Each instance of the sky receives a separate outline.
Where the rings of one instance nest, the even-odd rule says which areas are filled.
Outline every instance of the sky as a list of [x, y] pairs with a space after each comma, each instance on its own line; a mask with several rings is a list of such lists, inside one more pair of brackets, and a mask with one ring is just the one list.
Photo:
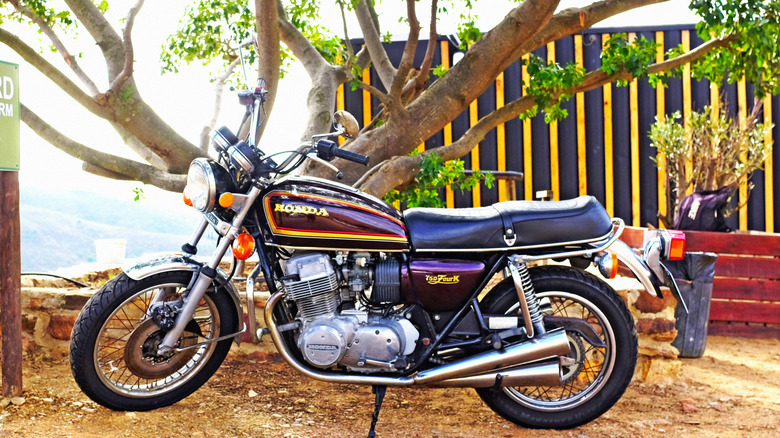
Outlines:
[[[184, 68], [181, 73], [160, 75], [159, 54], [167, 36], [175, 31], [186, 5], [193, 2], [184, 0], [146, 1], [136, 20], [133, 36], [136, 59], [134, 77], [144, 99], [175, 129], [186, 138], [197, 144], [202, 126], [211, 118], [213, 109], [213, 86], [208, 82], [209, 70], [195, 63]], [[22, 136], [20, 182], [23, 187], [40, 187], [62, 190], [91, 191], [123, 199], [132, 199], [136, 188], [142, 188], [145, 195], [143, 205], [185, 209], [180, 196], [135, 182], [120, 182], [94, 176], [81, 171], [81, 163], [40, 139], [22, 123], [21, 132]], [[20, 94], [22, 102], [60, 131], [85, 145], [129, 158], [135, 158], [108, 125], [71, 101], [69, 97], [4, 45], [0, 45], [0, 60], [20, 64]], [[306, 120], [301, 116], [310, 82], [300, 66], [294, 66], [281, 82], [273, 112], [260, 145], [266, 152], [272, 153], [296, 148]], [[610, 18], [597, 27], [645, 26], [659, 24], [688, 24], [697, 21], [684, 0], [674, 0], [668, 3], [645, 7]], [[97, 86], [107, 88], [101, 53], [95, 46], [79, 46], [68, 41], [66, 45], [73, 53], [84, 52], [79, 64], [94, 78], [104, 80]], [[243, 112], [233, 93], [226, 89], [223, 99], [223, 106], [218, 124], [235, 130]], [[380, 18], [384, 30], [389, 30], [395, 39], [403, 39], [408, 31], [398, 19], [403, 10], [396, 10]], [[492, 12], [502, 8], [483, 8], [476, 11], [480, 28], [487, 29], [503, 17]], [[130, 2], [112, 2], [109, 12], [117, 21], [125, 15]], [[322, 12], [323, 22], [332, 23], [334, 29], [341, 29], [340, 16], [336, 10]], [[455, 19], [442, 18], [437, 25], [441, 34], [455, 33]], [[560, 8], [586, 5], [592, 1], [570, 0], [561, 2]], [[349, 23], [350, 36], [358, 37], [359, 29], [355, 21]], [[49, 56], [50, 61], [68, 72], [59, 56]], [[428, 21], [424, 7], [417, 7], [421, 24]], [[401, 5], [400, 1], [382, 0], [379, 7]], [[91, 40], [87, 36], [80, 41]]]

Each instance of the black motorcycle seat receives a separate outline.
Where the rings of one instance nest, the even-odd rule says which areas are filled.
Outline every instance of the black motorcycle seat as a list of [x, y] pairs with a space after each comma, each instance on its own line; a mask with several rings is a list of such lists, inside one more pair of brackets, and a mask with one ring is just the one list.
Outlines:
[[562, 243], [596, 239], [609, 233], [612, 228], [611, 219], [599, 202], [593, 196], [582, 196], [573, 199], [561, 201], [507, 201], [485, 207], [449, 209], [425, 208], [412, 208], [405, 211], [404, 217], [413, 250], [499, 249], [508, 247], [505, 237], [505, 224], [510, 224], [516, 237], [513, 247], [521, 247]]

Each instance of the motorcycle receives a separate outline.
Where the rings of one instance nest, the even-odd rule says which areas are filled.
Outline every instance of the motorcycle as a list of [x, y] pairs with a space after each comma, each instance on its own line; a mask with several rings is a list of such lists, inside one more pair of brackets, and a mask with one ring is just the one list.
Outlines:
[[[330, 161], [337, 157], [366, 165], [369, 157], [339, 148], [333, 137], [355, 138], [359, 131], [355, 118], [341, 110], [334, 115], [336, 131], [314, 136], [279, 164], [254, 144], [267, 92], [261, 79], [256, 87], [239, 93], [239, 101], [248, 108], [243, 123], [250, 123], [248, 136], [241, 140], [224, 126], [211, 133], [218, 159], [198, 158], [191, 163], [183, 199], [203, 216], [183, 250], [141, 261], [109, 281], [89, 300], [74, 325], [70, 350], [72, 374], [83, 392], [98, 404], [116, 410], [143, 411], [170, 405], [195, 392], [219, 367], [234, 342], [246, 331], [255, 343], [268, 334], [282, 358], [303, 375], [328, 382], [374, 386], [376, 405], [370, 435], [374, 430], [386, 387], [473, 387], [484, 402], [503, 418], [528, 428], [571, 428], [593, 420], [611, 408], [622, 395], [633, 376], [637, 354], [637, 333], [626, 304], [602, 278], [583, 269], [592, 264], [603, 277], [614, 277], [619, 260], [627, 266], [650, 294], [659, 298], [666, 287], [681, 301], [679, 292], [663, 261], [682, 257], [685, 236], [659, 229], [647, 233], [641, 255], [619, 240], [625, 223], [611, 218], [593, 196], [562, 201], [506, 201], [486, 207], [451, 209], [411, 208], [401, 212], [381, 200], [337, 182], [291, 174], [307, 160], [314, 160], [340, 172]], [[256, 254], [257, 266], [246, 278], [246, 309], [232, 280], [238, 264]], [[266, 328], [258, 329], [253, 294], [261, 275], [271, 293], [263, 309]], [[204, 261], [195, 258], [199, 241], [210, 226], [221, 236], [212, 255]], [[234, 260], [229, 273], [218, 266], [230, 249]]]

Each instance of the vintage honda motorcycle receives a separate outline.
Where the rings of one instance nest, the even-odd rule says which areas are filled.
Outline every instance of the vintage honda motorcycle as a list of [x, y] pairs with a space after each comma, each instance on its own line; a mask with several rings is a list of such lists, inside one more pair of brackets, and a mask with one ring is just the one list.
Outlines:
[[[592, 264], [606, 277], [614, 276], [618, 260], [627, 265], [650, 294], [659, 297], [666, 286], [679, 299], [679, 291], [662, 261], [683, 256], [684, 236], [659, 230], [647, 234], [641, 255], [619, 240], [625, 224], [619, 219], [612, 219], [592, 196], [557, 202], [513, 201], [477, 208], [449, 209], [411, 208], [402, 213], [379, 199], [340, 183], [290, 174], [308, 159], [317, 161], [339, 172], [330, 162], [335, 156], [367, 165], [368, 157], [339, 148], [333, 136], [356, 137], [359, 128], [351, 114], [336, 112], [336, 132], [315, 136], [279, 164], [256, 147], [255, 140], [266, 92], [262, 80], [256, 88], [239, 93], [239, 101], [248, 108], [243, 123], [250, 123], [249, 135], [243, 141], [224, 127], [211, 132], [218, 159], [197, 158], [191, 165], [183, 198], [204, 217], [182, 251], [146, 260], [124, 270], [90, 299], [73, 328], [70, 357], [74, 378], [85, 394], [101, 405], [118, 410], [150, 410], [175, 403], [199, 389], [219, 367], [233, 342], [247, 331], [255, 343], [267, 333], [284, 359], [296, 370], [309, 377], [330, 382], [374, 386], [377, 404], [371, 428], [372, 433], [386, 386], [472, 387], [490, 408], [508, 420], [530, 428], [570, 428], [590, 421], [607, 411], [623, 393], [634, 374], [638, 334], [624, 302], [606, 282], [583, 269]], [[257, 254], [257, 267], [246, 279], [246, 325], [240, 296], [231, 280], [237, 263]], [[255, 285], [261, 274], [271, 294], [264, 311], [266, 328], [258, 330], [254, 302]], [[214, 253], [205, 261], [195, 259], [196, 246], [209, 226], [221, 236]], [[233, 272], [221, 271], [219, 264], [232, 248]], [[492, 287], [486, 287], [496, 275], [501, 280]]]

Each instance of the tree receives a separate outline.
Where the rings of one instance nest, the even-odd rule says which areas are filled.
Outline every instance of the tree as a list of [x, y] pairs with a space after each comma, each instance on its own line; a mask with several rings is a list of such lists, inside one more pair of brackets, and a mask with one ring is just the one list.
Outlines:
[[[259, 36], [256, 46], [257, 59], [271, 91], [267, 109], [273, 106], [276, 81], [287, 56], [298, 58], [313, 82], [308, 98], [308, 125], [301, 138], [328, 131], [338, 86], [347, 82], [368, 91], [382, 102], [382, 110], [346, 148], [371, 156], [374, 167], [367, 171], [361, 166], [342, 161], [335, 164], [343, 170], [345, 181], [378, 196], [412, 181], [429, 152], [410, 156], [409, 152], [456, 117], [493, 82], [501, 71], [536, 48], [563, 37], [584, 30], [615, 14], [663, 0], [611, 0], [596, 2], [588, 6], [557, 11], [558, 1], [528, 0], [507, 7], [505, 18], [487, 32], [476, 28], [470, 12], [475, 0], [462, 2], [467, 12], [461, 16], [460, 38], [467, 47], [464, 58], [430, 84], [437, 20], [457, 1], [431, 0], [426, 55], [421, 65], [412, 65], [422, 28], [417, 16], [417, 0], [406, 0], [406, 18], [410, 29], [401, 61], [393, 66], [385, 50], [374, 0], [336, 0], [343, 16], [354, 13], [366, 45], [355, 54], [350, 41], [345, 19], [341, 38], [318, 24], [320, 3], [302, 0], [255, 0], [255, 17], [245, 5], [235, 0], [201, 0], [187, 11], [182, 28], [172, 39], [162, 59], [173, 72], [182, 61], [222, 62], [222, 70], [230, 72], [236, 61], [236, 48], [254, 28]], [[80, 87], [17, 36], [0, 27], [0, 41], [16, 51], [93, 114], [111, 122], [148, 165], [103, 154], [76, 143], [56, 131], [27, 108], [22, 109], [22, 120], [48, 141], [86, 163], [86, 169], [106, 176], [136, 179], [170, 190], [181, 190], [189, 160], [206, 153], [177, 134], [146, 105], [134, 86], [132, 33], [134, 19], [144, 0], [140, 0], [128, 11], [121, 36], [104, 16], [108, 1], [65, 0], [68, 10], [53, 9], [46, 0], [1, 0], [14, 8], [0, 19], [35, 23], [82, 83]], [[705, 43], [690, 52], [673, 51], [665, 62], [654, 63], [655, 43], [642, 39], [630, 43], [620, 36], [610, 39], [604, 51], [602, 68], [588, 72], [574, 65], [548, 65], [532, 56], [527, 61], [532, 77], [524, 96], [481, 118], [458, 140], [435, 150], [445, 160], [458, 158], [469, 152], [492, 128], [513, 118], [545, 111], [549, 120], [566, 116], [557, 105], [561, 100], [615, 81], [623, 84], [634, 77], [651, 75], [656, 83], [688, 63], [694, 62], [694, 74], [712, 79], [745, 77], [757, 85], [758, 93], [777, 92], [780, 67], [773, 56], [780, 51], [780, 4], [755, 0], [693, 0], [690, 5], [702, 19], [697, 28]], [[75, 57], [69, 53], [55, 31], [72, 26], [76, 20], [89, 33], [104, 54], [110, 87], [101, 92], [79, 68]], [[382, 85], [362, 84], [359, 73], [370, 64], [376, 69]], [[330, 172], [311, 162], [304, 171], [315, 176], [331, 177]]]

